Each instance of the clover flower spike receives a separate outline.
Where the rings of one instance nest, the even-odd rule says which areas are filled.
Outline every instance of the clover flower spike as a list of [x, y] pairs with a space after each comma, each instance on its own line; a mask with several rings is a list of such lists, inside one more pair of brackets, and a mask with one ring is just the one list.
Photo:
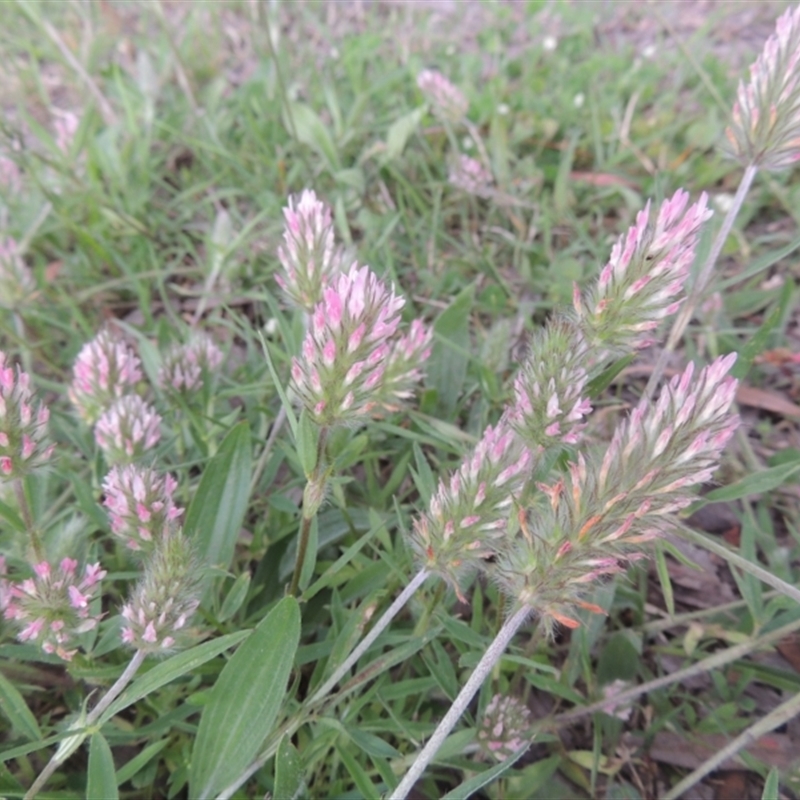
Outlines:
[[323, 300], [315, 307], [302, 348], [302, 357], [293, 359], [291, 372], [293, 388], [315, 423], [326, 427], [360, 422], [380, 403], [383, 381], [391, 348], [391, 340], [397, 330], [404, 301], [390, 289], [367, 267], [354, 264], [349, 271], [339, 274], [323, 292]]
[[663, 203], [653, 219], [650, 203], [637, 215], [635, 225], [614, 245], [608, 264], [602, 269], [596, 288], [586, 302], [576, 295], [574, 302], [592, 348], [612, 353], [625, 352], [631, 348], [641, 348], [654, 343], [651, 333], [665, 317], [675, 313], [679, 307], [687, 278], [694, 258], [701, 226], [712, 215], [704, 193], [694, 205], [688, 205], [689, 194], [680, 189], [673, 197]]
[[413, 388], [424, 376], [424, 364], [430, 356], [432, 350], [433, 330], [419, 320], [414, 320], [408, 332], [392, 343], [382, 384], [382, 404], [390, 408], [411, 397], [413, 393]]
[[426, 513], [415, 520], [411, 541], [414, 551], [422, 567], [446, 579], [459, 591], [465, 580], [484, 565], [484, 559], [494, 555], [503, 547], [514, 502], [533, 470], [535, 456], [505, 419], [494, 426], [489, 426], [472, 452], [448, 479], [442, 479]]
[[105, 495], [104, 506], [108, 509], [113, 534], [124, 541], [127, 547], [135, 551], [151, 551], [157, 542], [173, 530], [183, 510], [175, 505], [172, 496], [178, 482], [170, 475], [162, 475], [151, 468], [129, 465], [113, 468], [105, 478], [103, 484]]
[[158, 542], [150, 559], [146, 562], [144, 575], [132, 592], [128, 601], [120, 611], [123, 619], [122, 638], [123, 642], [146, 653], [161, 655], [166, 655], [184, 646], [195, 636], [189, 625], [199, 604], [201, 585], [200, 571], [189, 541], [177, 530], [169, 533]]
[[692, 365], [671, 380], [654, 404], [644, 398], [614, 435], [601, 457], [580, 455], [563, 476], [550, 485], [537, 484], [545, 501], [536, 506], [522, 527], [523, 532], [498, 559], [493, 575], [503, 590], [519, 602], [537, 609], [550, 633], [555, 622], [576, 628], [575, 610], [580, 607], [600, 612], [583, 598], [593, 583], [623, 570], [624, 563], [646, 557], [644, 546], [674, 524], [672, 514], [692, 502], [692, 487], [711, 479], [722, 451], [738, 425], [738, 416], [730, 412], [737, 384], [728, 374], [735, 360], [734, 354], [720, 358], [696, 375]]
[[441, 73], [435, 70], [426, 69], [418, 74], [417, 81], [418, 86], [431, 102], [435, 113], [444, 119], [454, 123], [463, 120], [468, 110], [468, 102], [464, 94], [456, 87]]
[[732, 116], [732, 122], [726, 131], [732, 154], [746, 165], [752, 164], [762, 169], [781, 170], [793, 166], [800, 158], [800, 41], [800, 7], [786, 10], [777, 22], [775, 32], [767, 41], [762, 52], [750, 69], [750, 83], [740, 82]]
[[451, 185], [467, 193], [480, 197], [485, 197], [491, 194], [493, 178], [490, 172], [480, 161], [460, 153], [449, 172], [448, 179]]
[[109, 461], [113, 463], [129, 463], [137, 460], [143, 456], [145, 452], [157, 444], [160, 438], [160, 425], [161, 419], [152, 406], [148, 405], [137, 395], [125, 395], [114, 402], [111, 406], [100, 418], [95, 427], [95, 438], [98, 444], [104, 451]]
[[49, 418], [49, 408], [35, 404], [30, 386], [30, 376], [19, 368], [6, 365], [7, 355], [0, 350], [0, 478], [10, 480], [20, 478], [39, 468], [49, 459], [54, 447], [46, 442], [47, 426]]
[[277, 282], [291, 302], [310, 313], [322, 299], [323, 290], [342, 269], [342, 251], [335, 246], [333, 223], [329, 207], [319, 200], [313, 191], [304, 189], [299, 198], [290, 198], [288, 205], [284, 210], [285, 225], [283, 245], [278, 248], [278, 256], [284, 272], [274, 275]]
[[82, 347], [73, 368], [73, 381], [69, 390], [69, 397], [82, 419], [89, 425], [93, 425], [108, 408], [142, 378], [139, 359], [125, 343], [109, 329], [102, 329], [93, 340]]
[[71, 660], [77, 649], [69, 649], [79, 635], [95, 628], [102, 616], [91, 614], [90, 606], [100, 581], [106, 574], [99, 564], [87, 565], [82, 578], [77, 577], [77, 561], [65, 557], [56, 569], [47, 561], [34, 565], [34, 576], [18, 583], [8, 583], [4, 616], [21, 628], [17, 637], [20, 641], [36, 643], [45, 653], [54, 654], [67, 661]]
[[164, 389], [188, 396], [198, 391], [203, 387], [205, 379], [218, 369], [223, 360], [222, 352], [208, 335], [196, 332], [188, 343], [171, 347], [165, 355], [158, 376], [159, 385]]

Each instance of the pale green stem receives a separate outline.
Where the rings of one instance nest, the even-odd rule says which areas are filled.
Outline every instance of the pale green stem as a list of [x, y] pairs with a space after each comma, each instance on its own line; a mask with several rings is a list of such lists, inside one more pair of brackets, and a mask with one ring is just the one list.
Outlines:
[[666, 345], [660, 354], [647, 385], [645, 392], [646, 396], [651, 397], [660, 381], [670, 355], [674, 350], [710, 282], [711, 275], [715, 265], [758, 170], [757, 166], [751, 164], [746, 169], [731, 206], [726, 215], [709, 253], [673, 325]]
[[800, 629], [800, 619], [749, 641], [725, 649], [697, 662], [686, 668], [668, 674], [616, 694], [611, 698], [580, 707], [558, 715], [549, 721], [544, 721], [540, 727], [547, 728], [553, 725], [560, 725], [599, 711], [603, 711], [611, 706], [618, 707], [642, 695], [699, 675], [707, 674], [712, 670], [722, 667], [746, 656], [752, 652], [768, 646], [778, 641]]
[[490, 645], [424, 748], [422, 749], [398, 786], [389, 796], [389, 800], [404, 800], [410, 792], [438, 751], [454, 726], [458, 721], [494, 666], [503, 654], [521, 625], [528, 619], [533, 610], [530, 606], [524, 605], [508, 618]]
[[31, 544], [37, 564], [45, 560], [45, 554], [41, 539], [35, 526], [32, 512], [29, 504], [23, 479], [18, 478], [13, 481], [13, 486], [21, 516], [27, 532], [30, 538]]
[[331, 677], [318, 689], [307, 703], [312, 706], [327, 695], [369, 648], [409, 600], [430, 574], [427, 570], [421, 569], [414, 577], [384, 613], [379, 620], [347, 658], [335, 671]]
[[[99, 718], [104, 711], [120, 694], [131, 681], [143, 662], [146, 654], [138, 649], [122, 674], [87, 716], [83, 725], [84, 730], [90, 728]], [[61, 764], [74, 752], [74, 748], [70, 748], [63, 752], [59, 748], [24, 796], [24, 800], [32, 800], [44, 786], [47, 781]]]
[[677, 800], [706, 776], [719, 767], [727, 760], [733, 757], [748, 746], [753, 744], [762, 736], [785, 724], [800, 713], [800, 693], [797, 693], [743, 732], [682, 780], [665, 795], [662, 800]]
[[708, 550], [725, 559], [728, 563], [757, 578], [761, 581], [773, 587], [786, 596], [800, 603], [800, 589], [782, 580], [767, 570], [741, 556], [728, 547], [718, 543], [710, 537], [681, 524], [677, 529], [678, 534], [683, 538]]

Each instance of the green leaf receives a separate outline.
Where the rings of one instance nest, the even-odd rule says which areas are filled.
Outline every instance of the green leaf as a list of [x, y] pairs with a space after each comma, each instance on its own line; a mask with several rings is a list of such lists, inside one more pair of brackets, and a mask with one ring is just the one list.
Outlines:
[[288, 129], [296, 134], [298, 140], [315, 150], [326, 162], [332, 173], [341, 169], [341, 164], [336, 148], [327, 128], [317, 114], [307, 105], [300, 103], [292, 103], [289, 108]]
[[224, 600], [218, 616], [218, 621], [222, 622], [228, 620], [239, 610], [247, 596], [251, 581], [251, 572], [244, 572], [235, 580]]
[[765, 782], [761, 797], [761, 800], [777, 800], [780, 796], [779, 792], [780, 784], [780, 771], [774, 766], [770, 771]]
[[636, 359], [636, 354], [630, 354], [618, 360], [597, 376], [588, 382], [586, 392], [587, 395], [592, 398], [599, 397], [611, 384], [616, 377], [630, 364]]
[[0, 708], [14, 729], [30, 740], [37, 741], [42, 739], [42, 734], [36, 719], [28, 707], [23, 697], [16, 687], [0, 672]]
[[354, 782], [356, 787], [365, 800], [379, 797], [380, 793], [377, 788], [373, 783], [365, 769], [361, 766], [356, 758], [351, 754], [346, 746], [338, 744], [336, 748], [341, 760]]
[[193, 750], [190, 771], [190, 797], [200, 800], [214, 796], [240, 776], [256, 755], [264, 740], [271, 731], [284, 698], [300, 635], [300, 612], [296, 599], [287, 596], [278, 603], [236, 652], [222, 671], [213, 689], [210, 700], [203, 712]]
[[435, 342], [427, 370], [427, 384], [437, 391], [443, 416], [448, 417], [454, 410], [466, 377], [470, 353], [469, 319], [474, 300], [474, 285], [470, 285], [460, 293], [434, 323]]
[[299, 754], [292, 744], [288, 737], [284, 736], [279, 744], [276, 756], [275, 771], [275, 782], [273, 795], [276, 799], [285, 800], [296, 800], [302, 796], [304, 789], [304, 777], [301, 759]]
[[113, 757], [111, 750], [108, 743], [101, 733], [97, 732], [93, 734], [90, 740], [86, 796], [86, 800], [115, 800], [119, 797], [117, 786]]
[[703, 497], [703, 501], [729, 501], [755, 494], [767, 492], [782, 486], [790, 478], [800, 471], [800, 460], [762, 470], [750, 475], [735, 483], [712, 491]]
[[424, 105], [402, 116], [393, 123], [388, 130], [386, 150], [386, 160], [390, 161], [400, 157], [410, 137], [418, 128], [425, 111]]
[[310, 477], [317, 465], [318, 457], [319, 426], [312, 422], [305, 410], [303, 410], [300, 416], [298, 426], [296, 439], [297, 453], [306, 478]]
[[675, 613], [674, 596], [664, 549], [660, 547], [655, 547], [655, 559], [657, 572], [669, 615], [672, 617]]
[[194, 497], [187, 512], [184, 530], [193, 542], [199, 555], [207, 565], [227, 569], [231, 561], [247, 507], [252, 470], [251, 444], [249, 426], [245, 421], [233, 427], [226, 436], [216, 454], [207, 464]]
[[526, 744], [504, 761], [466, 781], [445, 795], [443, 800], [467, 800], [471, 797], [481, 788], [487, 785], [499, 777], [510, 768], [526, 753], [530, 746], [530, 742]]
[[117, 771], [116, 776], [117, 786], [120, 786], [132, 778], [142, 769], [170, 743], [169, 738], [164, 738], [149, 745], [132, 759], [126, 763]]
[[203, 664], [247, 638], [253, 631], [243, 630], [203, 643], [176, 655], [158, 664], [131, 684], [109, 707], [103, 714], [98, 722], [100, 727], [119, 712], [177, 678], [194, 671]]
[[782, 310], [779, 303], [770, 313], [759, 328], [748, 340], [739, 352], [736, 363], [731, 370], [731, 376], [741, 381], [746, 377], [756, 356], [760, 355], [766, 348], [774, 331], [782, 319]]

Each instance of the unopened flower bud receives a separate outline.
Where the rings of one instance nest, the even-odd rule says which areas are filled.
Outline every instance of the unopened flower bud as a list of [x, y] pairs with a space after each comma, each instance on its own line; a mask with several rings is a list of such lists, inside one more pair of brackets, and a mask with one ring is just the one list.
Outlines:
[[188, 343], [171, 347], [165, 355], [158, 377], [159, 384], [163, 389], [181, 394], [188, 397], [202, 389], [204, 383], [219, 367], [223, 360], [222, 352], [208, 335], [196, 332]]
[[137, 395], [127, 395], [117, 399], [100, 418], [95, 427], [95, 438], [111, 463], [129, 463], [139, 459], [159, 442], [161, 417]]
[[474, 450], [448, 479], [441, 480], [437, 491], [431, 500], [427, 514], [417, 517], [412, 534], [412, 546], [423, 568], [446, 579], [458, 590], [464, 580], [482, 566], [484, 559], [497, 553], [506, 535], [514, 501], [533, 469], [533, 455], [506, 421], [502, 420], [494, 427], [489, 426]]
[[81, 349], [73, 369], [73, 381], [69, 390], [69, 397], [82, 419], [89, 425], [94, 424], [108, 408], [142, 378], [139, 359], [127, 345], [109, 329], [104, 329], [90, 342]]
[[478, 726], [477, 741], [484, 754], [499, 761], [504, 761], [532, 739], [532, 723], [530, 711], [518, 698], [496, 694], [490, 701]]
[[444, 119], [454, 123], [463, 120], [468, 110], [468, 102], [464, 94], [456, 87], [442, 74], [435, 70], [426, 69], [419, 73], [417, 80], [418, 86], [430, 101], [435, 112]]
[[46, 442], [49, 408], [35, 403], [30, 386], [30, 376], [21, 370], [6, 365], [6, 354], [0, 351], [0, 479], [10, 480], [19, 478], [42, 466], [50, 457], [54, 446]]
[[172, 494], [178, 484], [171, 475], [161, 475], [153, 469], [130, 465], [113, 468], [103, 481], [105, 496], [104, 505], [108, 510], [113, 534], [122, 540], [129, 549], [150, 552], [158, 541], [178, 527], [176, 521], [182, 513], [183, 509], [174, 505]]
[[122, 639], [124, 643], [147, 653], [166, 655], [186, 645], [194, 636], [190, 623], [199, 604], [201, 584], [201, 574], [189, 542], [179, 529], [162, 538], [156, 546], [150, 559], [146, 562], [144, 576], [135, 588], [121, 612], [123, 619]]
[[339, 274], [323, 292], [323, 300], [315, 307], [303, 345], [301, 358], [293, 358], [291, 374], [293, 387], [315, 424], [327, 427], [360, 421], [379, 404], [392, 339], [400, 322], [399, 313], [405, 301], [385, 286], [368, 267], [358, 267], [355, 263], [348, 272]]
[[767, 41], [762, 52], [750, 69], [750, 83], [740, 82], [732, 116], [732, 124], [725, 130], [732, 154], [746, 166], [752, 164], [762, 169], [777, 170], [789, 168], [800, 159], [800, 7], [789, 9], [778, 19], [775, 32]]
[[95, 628], [103, 614], [91, 615], [90, 605], [99, 586], [99, 582], [106, 574], [99, 564], [87, 565], [82, 578], [77, 576], [77, 561], [65, 557], [57, 568], [45, 561], [34, 565], [34, 576], [18, 583], [9, 583], [4, 616], [21, 628], [17, 637], [20, 641], [36, 643], [46, 654], [54, 653], [65, 660], [71, 660], [76, 651], [74, 646], [79, 635]]
[[680, 189], [672, 198], [664, 202], [653, 220], [649, 203], [637, 216], [635, 225], [614, 245], [609, 262], [602, 270], [596, 287], [586, 300], [576, 297], [576, 310], [590, 346], [600, 352], [618, 353], [652, 344], [652, 332], [664, 318], [675, 313], [681, 302], [685, 284], [694, 258], [701, 226], [713, 214], [707, 207], [707, 196], [703, 193], [698, 202], [688, 207], [689, 194]]
[[275, 274], [276, 280], [291, 302], [310, 313], [322, 299], [323, 290], [342, 269], [342, 252], [335, 246], [333, 223], [329, 207], [319, 200], [313, 191], [304, 189], [299, 198], [291, 198], [284, 210], [285, 225], [284, 242], [278, 249], [278, 256], [284, 272]]

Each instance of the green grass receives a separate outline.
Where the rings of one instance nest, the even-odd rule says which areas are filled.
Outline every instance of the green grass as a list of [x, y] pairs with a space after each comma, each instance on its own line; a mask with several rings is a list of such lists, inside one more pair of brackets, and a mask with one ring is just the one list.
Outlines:
[[[209, 638], [253, 628], [280, 601], [291, 574], [304, 478], [288, 425], [265, 454], [265, 442], [282, 403], [264, 348], [283, 386], [303, 327], [284, 306], [273, 278], [287, 196], [310, 186], [333, 207], [338, 238], [407, 296], [406, 320], [419, 316], [436, 325], [436, 347], [417, 409], [335, 437], [343, 480], [318, 518], [318, 558], [302, 608], [300, 647], [277, 725], [293, 718], [329, 663], [344, 657], [374, 614], [389, 604], [415, 570], [403, 535], [443, 474], [503, 408], [529, 332], [593, 278], [648, 197], [659, 201], [681, 187], [714, 195], [735, 193], [742, 168], [718, 154], [736, 79], [755, 51], [722, 61], [705, 43], [726, 17], [715, 17], [692, 36], [666, 34], [655, 56], [642, 55], [641, 41], [612, 48], [601, 39], [585, 6], [558, 4], [558, 44], [554, 52], [541, 47], [552, 15], [539, 5], [480, 4], [483, 26], [457, 9], [449, 26], [425, 27], [430, 11], [407, 4], [331, 8], [313, 4], [113, 4], [23, 4], [6, 7], [0, 37], [3, 148], [22, 169], [21, 189], [2, 196], [3, 234], [24, 242], [36, 289], [20, 303], [0, 309], [0, 347], [30, 370], [49, 407], [58, 453], [51, 470], [28, 487], [49, 554], [104, 561], [106, 619], [69, 666], [16, 641], [6, 625], [0, 655], [7, 683], [0, 722], [7, 759], [0, 792], [20, 797], [52, 754], [24, 726], [26, 705], [46, 738], [62, 732], [93, 687], [110, 685], [130, 658], [118, 643], [118, 611], [135, 569], [113, 542], [99, 501], [106, 464], [65, 397], [75, 355], [106, 320], [114, 319], [139, 342], [147, 377], [155, 378], [162, 349], [186, 336], [202, 301], [202, 326], [223, 345], [227, 365], [207, 407], [176, 410], [160, 392], [154, 397], [168, 429], [154, 458], [179, 477], [180, 504], [188, 506], [229, 432], [248, 422], [242, 481], [258, 466], [227, 569], [213, 579], [199, 621]], [[731, 739], [800, 687], [796, 663], [752, 653], [637, 698], [627, 721], [603, 713], [559, 722], [557, 714], [600, 700], [604, 684], [645, 682], [764, 635], [800, 619], [797, 603], [717, 559], [703, 589], [693, 594], [677, 582], [670, 614], [654, 567], [641, 567], [596, 592], [609, 618], [587, 616], [581, 629], [548, 642], [525, 633], [502, 661], [422, 786], [428, 797], [440, 796], [488, 765], [475, 760], [471, 731], [494, 693], [510, 693], [526, 701], [543, 724], [530, 753], [477, 797], [646, 797], [675, 784], [687, 770], [664, 760], [642, 761], [667, 733], [690, 745], [697, 735]], [[494, 586], [477, 584], [466, 606], [445, 591], [425, 587], [371, 655], [400, 654], [338, 703], [299, 725], [293, 739], [309, 797], [371, 797], [386, 789], [425, 740], [501, 623], [506, 602]], [[752, 360], [743, 383], [797, 403], [797, 371], [769, 356], [784, 347], [797, 354], [797, 264], [787, 246], [795, 240], [800, 181], [790, 172], [758, 178], [717, 270], [722, 306], [697, 317], [685, 338], [680, 358], [706, 360], [735, 349]], [[740, 556], [796, 586], [800, 537], [796, 471], [769, 472], [762, 487], [753, 478], [798, 458], [797, 417], [752, 406], [717, 478], [724, 484], [746, 483], [727, 503], [741, 527]], [[229, 653], [209, 659], [135, 702], [103, 725], [123, 797], [185, 797], [193, 741]], [[423, 106], [415, 75], [433, 64], [466, 92], [497, 182], [495, 199], [470, 197], [447, 183], [452, 137]], [[596, 400], [600, 414], [589, 435], [600, 444], [647, 380], [625, 372]], [[83, 749], [56, 772], [48, 796], [82, 797], [92, 762]], [[746, 759], [753, 788], [779, 765], [783, 787], [799, 787], [798, 763], [777, 763], [756, 747]], [[52, 137], [55, 108], [77, 112], [81, 124], [67, 154]], [[2, 520], [0, 546], [12, 568], [24, 564], [26, 541]], [[254, 798], [274, 789], [275, 761], [270, 758], [240, 795]], [[47, 23], [85, 70], [107, 111], [48, 34]], [[668, 555], [659, 573], [675, 578], [677, 561]], [[619, 135], [631, 105], [627, 138]]]

